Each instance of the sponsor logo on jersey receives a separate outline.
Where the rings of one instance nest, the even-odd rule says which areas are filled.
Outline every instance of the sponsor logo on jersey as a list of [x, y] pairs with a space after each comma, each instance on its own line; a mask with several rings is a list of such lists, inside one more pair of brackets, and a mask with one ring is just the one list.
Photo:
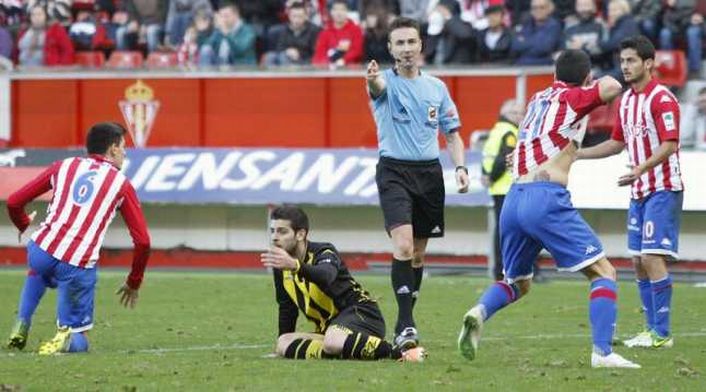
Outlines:
[[671, 112], [666, 112], [662, 114], [662, 119], [664, 123], [666, 131], [672, 131], [676, 130], [676, 126], [675, 122], [674, 113], [670, 111]]

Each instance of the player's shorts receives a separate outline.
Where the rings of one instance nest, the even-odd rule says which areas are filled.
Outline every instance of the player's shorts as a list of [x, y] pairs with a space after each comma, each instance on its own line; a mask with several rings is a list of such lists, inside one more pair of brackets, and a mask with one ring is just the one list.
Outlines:
[[438, 160], [422, 161], [405, 161], [384, 157], [380, 157], [376, 170], [376, 181], [382, 210], [384, 215], [385, 227], [388, 232], [401, 225], [412, 224], [414, 238], [444, 237], [444, 214], [445, 192], [442, 168]]
[[559, 271], [579, 271], [604, 257], [603, 247], [596, 235], [572, 204], [569, 191], [561, 185], [553, 182], [536, 182], [523, 184], [513, 184], [505, 199], [500, 218], [500, 227], [504, 273], [507, 281], [511, 283], [518, 280], [529, 279], [533, 276], [533, 265], [542, 248], [547, 249], [553, 257]]
[[49, 287], [57, 288], [57, 326], [69, 326], [73, 332], [80, 332], [88, 330], [93, 327], [94, 295], [97, 276], [95, 268], [87, 269], [74, 266], [55, 258], [42, 249], [31, 240], [27, 246], [29, 267], [47, 282]]
[[683, 192], [663, 191], [657, 191], [640, 200], [631, 200], [628, 212], [627, 226], [628, 234], [628, 251], [633, 255], [647, 254], [664, 255], [673, 260], [678, 260], [678, 242], [680, 222], [683, 200]]
[[386, 330], [384, 319], [376, 302], [362, 302], [345, 308], [335, 317], [329, 323], [330, 327], [336, 326], [340, 328], [354, 332], [363, 333], [384, 339]]

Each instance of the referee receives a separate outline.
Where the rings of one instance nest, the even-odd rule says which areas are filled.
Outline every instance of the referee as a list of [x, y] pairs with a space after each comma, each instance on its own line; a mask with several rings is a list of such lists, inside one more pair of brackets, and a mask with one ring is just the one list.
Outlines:
[[368, 64], [366, 79], [376, 124], [380, 159], [377, 165], [376, 178], [386, 229], [392, 240], [394, 250], [392, 263], [391, 278], [398, 306], [398, 317], [395, 329], [394, 346], [404, 348], [415, 347], [418, 343], [418, 336], [412, 312], [421, 284], [423, 272], [423, 261], [428, 238], [443, 236], [445, 191], [442, 169], [439, 162], [438, 129], [444, 132], [452, 161], [456, 166], [455, 177], [459, 193], [468, 192], [468, 170], [464, 165], [464, 144], [459, 134], [460, 122], [457, 110], [444, 83], [437, 78], [420, 71], [419, 64], [422, 45], [419, 24], [412, 19], [401, 17], [391, 23], [388, 38], [388, 48], [395, 62], [395, 67], [381, 72], [375, 59]]

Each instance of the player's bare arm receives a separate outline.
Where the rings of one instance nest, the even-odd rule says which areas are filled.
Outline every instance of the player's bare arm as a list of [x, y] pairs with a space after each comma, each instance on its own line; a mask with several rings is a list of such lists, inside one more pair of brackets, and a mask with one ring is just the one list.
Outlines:
[[371, 60], [368, 64], [366, 72], [366, 77], [368, 90], [370, 94], [373, 98], [379, 97], [384, 92], [385, 88], [385, 82], [382, 76], [379, 65], [375, 60]]
[[597, 80], [597, 84], [598, 82], [599, 95], [602, 101], [608, 103], [613, 101], [617, 96], [621, 94], [622, 90], [622, 85], [614, 78], [610, 76], [604, 76]]
[[457, 129], [456, 131], [448, 133], [446, 136], [447, 147], [452, 161], [456, 168], [455, 175], [457, 185], [459, 193], [467, 193], [469, 185], [469, 180], [467, 168], [465, 166], [465, 156], [464, 143]]
[[610, 139], [603, 142], [597, 145], [592, 147], [578, 149], [576, 159], [598, 159], [607, 157], [618, 154], [623, 151], [625, 147], [624, 143], [619, 141]]
[[622, 176], [618, 179], [618, 186], [626, 186], [631, 184], [639, 178], [644, 173], [660, 164], [671, 155], [677, 151], [678, 147], [678, 142], [669, 140], [661, 143], [659, 147], [651, 157], [640, 165], [633, 167], [629, 173]]

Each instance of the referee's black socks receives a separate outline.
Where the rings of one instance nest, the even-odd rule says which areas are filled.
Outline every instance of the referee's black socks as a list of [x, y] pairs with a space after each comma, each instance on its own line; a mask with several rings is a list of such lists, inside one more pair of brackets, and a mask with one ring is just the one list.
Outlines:
[[422, 264], [421, 266], [413, 268], [414, 276], [415, 280], [414, 281], [414, 286], [412, 294], [413, 299], [412, 302], [413, 309], [416, 304], [419, 294], [422, 282], [423, 276], [423, 272], [424, 268]]
[[399, 260], [393, 257], [391, 268], [391, 278], [393, 290], [394, 290], [398, 306], [398, 317], [395, 329], [395, 334], [399, 334], [405, 327], [415, 327], [412, 313], [413, 303], [413, 293], [415, 286], [415, 273], [412, 267], [412, 260]]

